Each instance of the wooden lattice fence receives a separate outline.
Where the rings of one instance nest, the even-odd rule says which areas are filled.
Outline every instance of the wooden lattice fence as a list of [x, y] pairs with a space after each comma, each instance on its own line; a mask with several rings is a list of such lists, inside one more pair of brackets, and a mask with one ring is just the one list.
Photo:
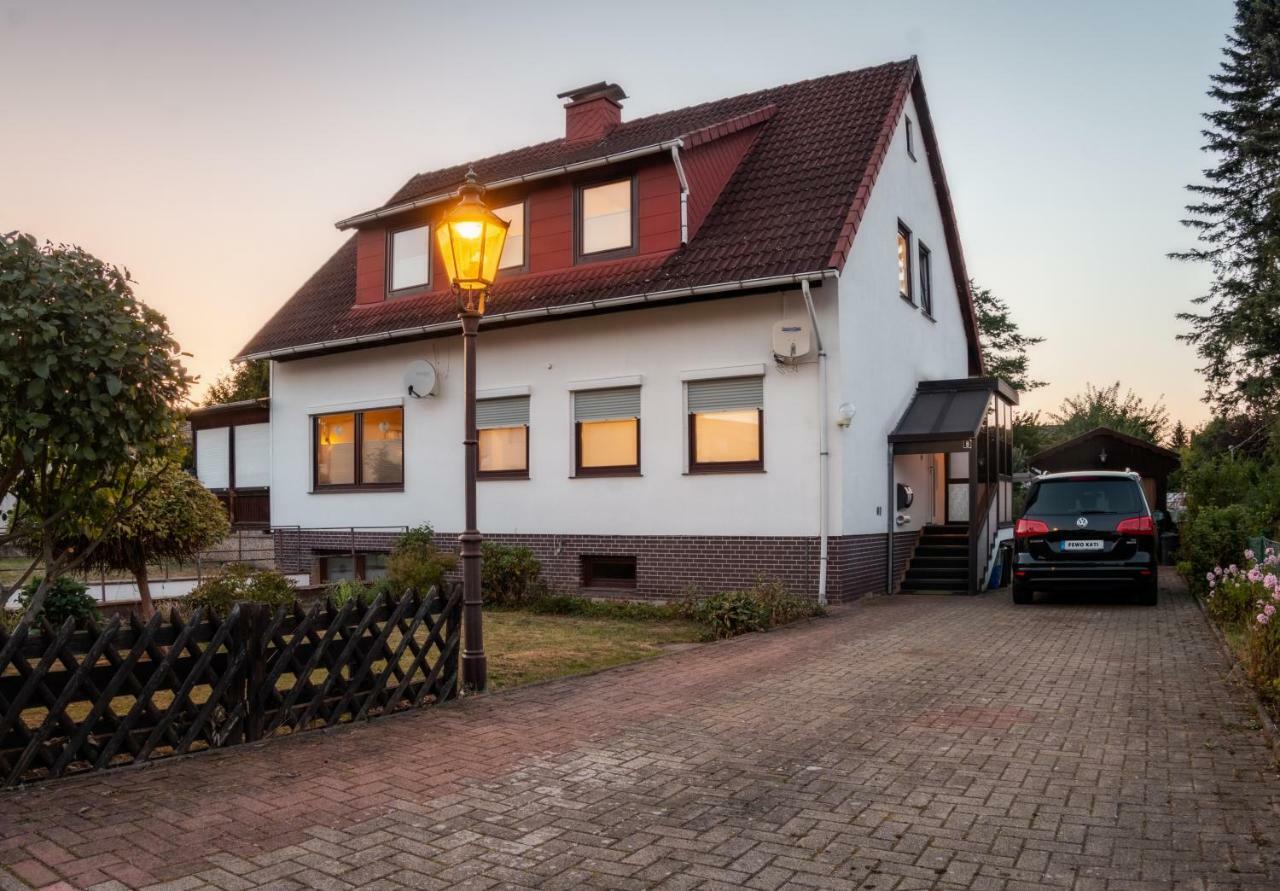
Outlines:
[[396, 601], [380, 596], [367, 606], [350, 599], [340, 607], [328, 602], [272, 609], [260, 604], [240, 603], [224, 619], [198, 609], [184, 619], [175, 608], [166, 618], [157, 613], [145, 624], [135, 615], [81, 624], [21, 626], [9, 634], [0, 629], [0, 785], [8, 785], [246, 742], [363, 719], [453, 698], [457, 693], [461, 589], [455, 584], [442, 594], [434, 589], [424, 597], [410, 591]]

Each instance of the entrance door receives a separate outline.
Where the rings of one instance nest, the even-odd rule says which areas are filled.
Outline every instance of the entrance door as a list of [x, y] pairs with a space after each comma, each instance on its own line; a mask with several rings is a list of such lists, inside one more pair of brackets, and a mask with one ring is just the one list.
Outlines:
[[946, 455], [946, 523], [969, 523], [969, 488], [970, 456], [968, 452], [951, 452]]

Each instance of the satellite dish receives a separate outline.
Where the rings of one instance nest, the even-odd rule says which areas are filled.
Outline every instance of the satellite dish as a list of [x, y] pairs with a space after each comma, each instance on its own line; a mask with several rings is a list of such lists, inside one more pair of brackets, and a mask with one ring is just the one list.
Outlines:
[[409, 364], [404, 376], [404, 384], [409, 396], [415, 398], [422, 398], [436, 395], [438, 379], [435, 368], [427, 360], [415, 360]]

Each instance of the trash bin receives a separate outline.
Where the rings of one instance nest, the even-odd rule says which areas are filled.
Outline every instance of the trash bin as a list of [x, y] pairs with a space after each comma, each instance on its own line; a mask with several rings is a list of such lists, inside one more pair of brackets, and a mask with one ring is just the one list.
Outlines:
[[1160, 564], [1168, 566], [1172, 566], [1175, 562], [1180, 541], [1178, 531], [1169, 531], [1160, 534]]

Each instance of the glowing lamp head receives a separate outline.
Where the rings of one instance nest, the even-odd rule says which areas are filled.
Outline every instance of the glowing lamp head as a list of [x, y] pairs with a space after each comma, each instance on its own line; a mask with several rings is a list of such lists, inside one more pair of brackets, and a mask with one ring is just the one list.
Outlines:
[[473, 170], [469, 170], [459, 192], [459, 201], [441, 220], [436, 229], [437, 242], [449, 281], [457, 291], [466, 311], [484, 313], [484, 294], [495, 280], [509, 225], [486, 207], [482, 199], [484, 188], [479, 183]]

